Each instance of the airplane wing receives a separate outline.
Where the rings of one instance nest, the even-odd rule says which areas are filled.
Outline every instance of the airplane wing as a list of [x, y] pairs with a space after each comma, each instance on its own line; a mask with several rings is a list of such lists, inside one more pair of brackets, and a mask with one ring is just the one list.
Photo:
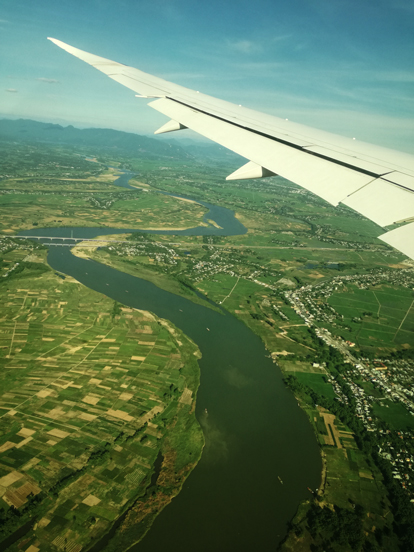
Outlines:
[[384, 227], [398, 223], [404, 223], [396, 228], [381, 235], [380, 239], [414, 260], [414, 156], [321, 131], [233, 104], [169, 82], [136, 69], [83, 51], [53, 38], [48, 38], [56, 45], [101, 71], [114, 80], [136, 92], [138, 97], [154, 99], [149, 106], [166, 115], [170, 120], [154, 134], [189, 128], [246, 158], [248, 162], [229, 176], [227, 180], [256, 178], [279, 175], [309, 190], [333, 205], [344, 204]]

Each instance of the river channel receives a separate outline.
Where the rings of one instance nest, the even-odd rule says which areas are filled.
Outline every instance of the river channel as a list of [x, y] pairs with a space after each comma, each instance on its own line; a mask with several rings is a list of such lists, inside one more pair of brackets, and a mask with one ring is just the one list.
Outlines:
[[[230, 313], [218, 312], [158, 288], [151, 283], [96, 262], [72, 256], [69, 247], [49, 247], [48, 262], [53, 269], [71, 276], [88, 287], [130, 307], [152, 311], [158, 316], [170, 320], [196, 342], [203, 354], [200, 360], [201, 382], [197, 396], [196, 415], [204, 431], [206, 443], [201, 460], [186, 481], [181, 491], [156, 519], [151, 529], [141, 542], [130, 549], [135, 552], [157, 552], [163, 550], [186, 552], [233, 552], [274, 551], [287, 532], [287, 524], [294, 515], [300, 502], [310, 496], [308, 488], [314, 489], [319, 486], [321, 478], [321, 462], [319, 449], [311, 425], [292, 394], [285, 386], [278, 366], [274, 364], [260, 339]], [[157, 232], [176, 234], [229, 234], [244, 233], [245, 229], [228, 209], [215, 207], [219, 214], [209, 211], [207, 218], [216, 221], [223, 229], [201, 227], [181, 232]], [[28, 236], [69, 236], [90, 238], [99, 235], [129, 231], [125, 229], [79, 228], [50, 228], [21, 232]]]

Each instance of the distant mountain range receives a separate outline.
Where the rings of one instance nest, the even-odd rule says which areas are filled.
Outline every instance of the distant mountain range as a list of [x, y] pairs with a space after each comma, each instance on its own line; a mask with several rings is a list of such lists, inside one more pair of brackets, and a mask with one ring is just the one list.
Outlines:
[[0, 122], [0, 140], [24, 142], [39, 142], [56, 144], [114, 149], [127, 153], [139, 153], [147, 156], [166, 157], [173, 157], [183, 159], [193, 157], [178, 145], [163, 141], [153, 139], [140, 135], [109, 129], [92, 128], [88, 129], [78, 129], [71, 125], [64, 127], [58, 124], [44, 123], [26, 119], [11, 120], [3, 118]]
[[201, 160], [213, 159], [217, 161], [234, 160], [240, 157], [215, 144], [207, 143], [206, 144], [188, 140], [185, 146], [181, 146], [177, 140], [170, 140], [150, 138], [142, 135], [109, 129], [92, 128], [88, 129], [78, 129], [71, 125], [65, 127], [57, 124], [39, 122], [28, 119], [0, 119], [0, 140], [23, 142], [31, 142], [102, 148], [116, 150], [123, 153], [144, 155], [148, 158], [171, 157], [178, 159], [197, 159]]

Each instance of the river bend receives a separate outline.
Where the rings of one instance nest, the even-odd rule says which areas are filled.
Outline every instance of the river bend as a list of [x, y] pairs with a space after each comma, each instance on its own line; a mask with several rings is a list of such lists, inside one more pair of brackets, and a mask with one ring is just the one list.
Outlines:
[[[274, 364], [260, 339], [240, 321], [230, 314], [217, 312], [165, 291], [146, 281], [93, 261], [74, 257], [67, 247], [50, 247], [47, 261], [54, 270], [71, 276], [88, 287], [130, 307], [152, 311], [158, 316], [170, 320], [196, 342], [203, 354], [200, 360], [201, 382], [197, 396], [196, 415], [204, 431], [206, 443], [201, 460], [186, 481], [181, 492], [159, 515], [145, 538], [131, 549], [135, 552], [170, 550], [185, 552], [233, 552], [274, 551], [287, 532], [287, 524], [294, 515], [300, 502], [310, 496], [307, 488], [319, 487], [321, 475], [321, 459], [318, 445], [309, 421], [292, 394], [284, 385], [280, 369]], [[206, 218], [215, 220], [223, 229], [199, 227], [190, 231], [192, 235], [245, 233], [242, 226], [228, 209], [217, 207], [215, 212], [207, 213]], [[79, 228], [50, 228], [21, 232], [25, 235], [92, 237], [105, 234], [124, 233], [127, 229]], [[185, 232], [157, 232], [173, 234], [189, 233]]]

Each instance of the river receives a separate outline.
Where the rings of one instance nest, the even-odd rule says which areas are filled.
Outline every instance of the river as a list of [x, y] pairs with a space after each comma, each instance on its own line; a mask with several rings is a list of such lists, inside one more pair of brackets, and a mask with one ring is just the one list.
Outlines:
[[[307, 487], [314, 489], [319, 486], [321, 478], [321, 461], [319, 449], [311, 425], [290, 391], [285, 387], [280, 370], [269, 357], [262, 341], [240, 321], [230, 314], [217, 312], [160, 289], [151, 283], [93, 261], [74, 257], [67, 247], [50, 247], [47, 260], [54, 270], [72, 276], [88, 287], [131, 307], [150, 311], [173, 322], [197, 343], [202, 353], [200, 361], [201, 382], [197, 397], [196, 415], [204, 431], [206, 443], [201, 460], [186, 481], [181, 492], [159, 515], [145, 538], [130, 550], [137, 552], [157, 552], [162, 550], [231, 552], [274, 551], [287, 532], [287, 526], [301, 501], [310, 497]], [[126, 229], [62, 229], [50, 228], [21, 233], [27, 235], [71, 236], [88, 237], [126, 231]], [[224, 232], [239, 223], [230, 210], [218, 207]], [[216, 233], [219, 229], [210, 226], [208, 234]], [[215, 220], [210, 212], [206, 217]]]

